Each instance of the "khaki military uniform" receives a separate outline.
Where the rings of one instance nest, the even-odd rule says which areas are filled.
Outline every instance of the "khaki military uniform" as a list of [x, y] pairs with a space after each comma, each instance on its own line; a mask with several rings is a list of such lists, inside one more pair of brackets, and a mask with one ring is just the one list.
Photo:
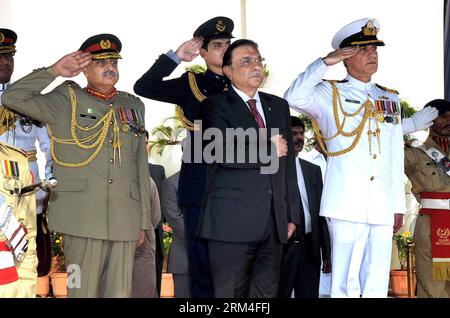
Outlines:
[[[18, 278], [14, 281], [4, 284], [0, 284], [0, 298], [15, 297], [35, 297], [36, 293], [37, 266], [36, 243], [36, 204], [35, 193], [31, 192], [24, 195], [12, 194], [9, 190], [8, 181], [11, 185], [13, 180], [8, 180], [7, 173], [4, 169], [4, 164], [10, 162], [16, 162], [18, 169], [18, 175], [16, 183], [19, 188], [23, 188], [34, 184], [34, 178], [30, 171], [27, 154], [18, 148], [0, 142], [0, 162], [2, 165], [0, 176], [0, 198], [1, 202], [13, 208], [13, 213], [17, 221], [23, 223], [27, 230], [26, 239], [28, 239], [28, 248], [22, 261], [14, 260], [15, 270]], [[3, 249], [0, 253], [0, 276], [2, 276], [2, 270], [8, 270], [5, 266], [5, 261], [13, 258], [12, 253]], [[0, 231], [0, 244], [4, 244], [6, 240], [5, 234]]]
[[[431, 245], [430, 222], [430, 216], [426, 214], [419, 214], [417, 218], [414, 232], [415, 254], [415, 262], [417, 282], [417, 297], [450, 297], [450, 281], [436, 280], [432, 280], [432, 262]], [[433, 161], [423, 150], [413, 147], [409, 141], [405, 146], [405, 171], [412, 184], [412, 191], [420, 203], [420, 192], [450, 192], [450, 179]], [[446, 154], [429, 136], [424, 144], [426, 149], [433, 147]]]
[[[81, 288], [69, 288], [69, 296], [82, 297], [129, 297], [131, 293], [131, 283], [135, 245], [141, 229], [150, 229], [150, 190], [145, 137], [139, 132], [133, 132], [121, 119], [121, 110], [130, 110], [140, 114], [143, 125], [144, 113], [144, 104], [137, 98], [127, 93], [121, 92], [107, 100], [100, 99], [89, 94], [73, 82], [65, 82], [44, 96], [39, 93], [56, 78], [51, 68], [38, 69], [11, 85], [2, 97], [4, 105], [14, 110], [46, 123], [49, 130], [60, 142], [54, 143], [53, 153], [54, 165], [53, 176], [58, 179], [58, 186], [53, 193], [49, 206], [49, 228], [65, 234], [65, 247], [66, 265], [75, 264], [81, 267]], [[80, 128], [76, 128], [76, 134], [80, 141], [92, 135], [92, 131], [83, 131], [98, 124], [107, 129], [105, 139], [100, 148], [84, 149], [76, 145], [62, 142], [74, 138], [71, 132], [75, 120]], [[99, 123], [112, 108], [114, 115], [109, 122]], [[69, 94], [69, 87], [74, 91], [74, 97]], [[94, 150], [99, 153], [91, 160]], [[121, 148], [115, 148], [114, 144], [119, 144]], [[96, 139], [92, 139], [88, 144], [92, 144]], [[70, 167], [66, 167], [63, 163], [69, 163]]]

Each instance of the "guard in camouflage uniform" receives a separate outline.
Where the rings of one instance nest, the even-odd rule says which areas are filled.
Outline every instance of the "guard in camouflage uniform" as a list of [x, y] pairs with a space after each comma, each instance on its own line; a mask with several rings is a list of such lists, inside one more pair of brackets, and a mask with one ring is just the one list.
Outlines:
[[[144, 132], [144, 105], [139, 99], [127, 93], [116, 91], [115, 86], [119, 77], [118, 68], [121, 46], [120, 40], [112, 34], [101, 34], [88, 38], [76, 52], [66, 55], [52, 66], [36, 70], [10, 86], [3, 96], [3, 104], [13, 110], [29, 116], [47, 124], [51, 142], [51, 152], [54, 163], [53, 176], [58, 179], [58, 186], [52, 196], [49, 211], [49, 228], [65, 234], [65, 259], [68, 270], [68, 297], [130, 297], [134, 254], [137, 241], [143, 242], [143, 231], [150, 228], [150, 190]], [[39, 93], [59, 76], [72, 77], [82, 72], [85, 76], [89, 85], [83, 88], [71, 81], [66, 81], [47, 94]]]
[[412, 184], [412, 191], [416, 198], [421, 204], [421, 209], [417, 217], [414, 232], [415, 254], [415, 265], [417, 281], [417, 296], [423, 298], [435, 297], [444, 298], [450, 297], [450, 196], [450, 171], [449, 148], [450, 126], [450, 101], [439, 99], [428, 103], [424, 109], [432, 107], [437, 108], [439, 114], [430, 130], [430, 134], [424, 143], [414, 139], [408, 141], [405, 145], [405, 171]]

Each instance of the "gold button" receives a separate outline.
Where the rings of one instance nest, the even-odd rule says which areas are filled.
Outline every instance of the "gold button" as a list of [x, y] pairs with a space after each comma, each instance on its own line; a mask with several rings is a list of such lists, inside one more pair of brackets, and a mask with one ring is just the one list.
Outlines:
[[376, 159], [377, 157], [377, 155], [375, 153], [373, 156], [373, 159]]
[[109, 184], [112, 184], [114, 182], [112, 181], [114, 180], [110, 179], [108, 180]]
[[111, 102], [109, 105], [110, 108], [113, 108], [114, 106], [113, 102], [112, 104]]
[[135, 137], [138, 137], [138, 134], [134, 134]]
[[374, 180], [374, 176], [371, 176], [370, 179], [372, 182]]
[[109, 139], [109, 143], [113, 144], [111, 143], [113, 143], [113, 139]]
[[111, 165], [114, 161], [113, 159], [110, 159], [110, 160]]
[[84, 128], [85, 129], [89, 128], [88, 125], [85, 125]]
[[112, 125], [113, 125], [113, 121], [110, 121], [109, 124]]

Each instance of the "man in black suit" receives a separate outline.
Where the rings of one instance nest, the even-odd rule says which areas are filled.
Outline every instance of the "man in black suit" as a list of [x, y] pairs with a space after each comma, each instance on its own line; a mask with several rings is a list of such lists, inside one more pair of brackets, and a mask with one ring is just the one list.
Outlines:
[[[206, 169], [204, 163], [194, 161], [195, 149], [191, 144], [195, 133], [194, 121], [199, 119], [200, 103], [209, 95], [220, 93], [227, 90], [229, 86], [229, 80], [222, 74], [222, 57], [231, 40], [234, 24], [232, 20], [226, 17], [220, 16], [208, 20], [200, 25], [193, 34], [193, 38], [181, 44], [175, 52], [171, 50], [160, 56], [145, 74], [135, 83], [134, 88], [135, 93], [144, 97], [164, 102], [178, 105], [182, 111], [182, 119], [188, 131], [188, 138], [184, 148], [178, 188], [178, 203], [182, 210], [184, 216], [188, 254], [191, 294], [192, 298], [210, 298], [214, 297], [211, 275], [209, 269], [207, 246], [205, 240], [195, 237], [205, 185]], [[181, 77], [166, 79], [177, 67], [182, 62], [190, 62], [199, 55], [204, 59], [207, 68], [205, 72], [195, 74], [190, 71], [183, 73]]]
[[301, 236], [296, 232], [289, 240], [288, 244], [284, 246], [282, 269], [282, 274], [280, 284], [279, 297], [286, 298], [291, 297], [293, 289], [295, 298], [318, 298], [319, 294], [319, 290], [321, 259], [322, 254], [323, 266], [323, 272], [327, 273], [331, 272], [331, 256], [330, 239], [326, 219], [319, 215], [323, 184], [320, 167], [307, 161], [297, 157], [304, 145], [304, 134], [305, 126], [302, 120], [297, 117], [291, 116], [291, 122], [296, 161], [296, 173], [302, 204], [305, 222], [305, 234]]
[[[215, 297], [276, 297], [279, 285], [282, 251], [283, 245], [294, 232], [297, 225], [301, 229], [299, 195], [295, 177], [295, 164], [288, 106], [286, 101], [278, 97], [257, 91], [263, 80], [263, 60], [255, 42], [243, 39], [233, 42], [224, 54], [223, 61], [223, 70], [233, 86], [228, 92], [208, 97], [202, 104], [201, 112], [205, 141], [209, 132], [213, 133], [215, 138], [211, 143], [206, 144], [203, 157], [207, 163], [206, 188], [198, 230], [199, 236], [208, 240], [208, 247]], [[232, 129], [245, 129], [248, 136], [232, 136], [228, 135]], [[270, 156], [268, 161], [263, 154], [268, 152]]]

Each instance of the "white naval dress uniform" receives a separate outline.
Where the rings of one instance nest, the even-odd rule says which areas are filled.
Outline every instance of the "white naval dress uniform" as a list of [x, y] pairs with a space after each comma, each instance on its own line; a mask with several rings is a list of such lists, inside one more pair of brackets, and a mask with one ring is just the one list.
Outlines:
[[[38, 141], [40, 150], [45, 154], [45, 176], [48, 180], [51, 176], [51, 169], [53, 163], [50, 152], [50, 142], [46, 127], [38, 127], [34, 125], [21, 127], [20, 122], [16, 120], [14, 132], [10, 129], [0, 136], [0, 141], [20, 148], [31, 154], [36, 154], [36, 140]], [[36, 204], [37, 214], [43, 213], [43, 204], [45, 193], [43, 190], [39, 190], [36, 194]], [[36, 183], [41, 182], [37, 160], [29, 160], [30, 169], [34, 176]], [[0, 84], [0, 106], [1, 104], [1, 96], [3, 92], [7, 88], [8, 84]], [[30, 156], [35, 158], [35, 155]]]
[[[401, 124], [378, 123], [381, 132], [379, 145], [376, 136], [371, 137], [371, 153], [369, 147], [368, 129], [370, 120], [372, 132], [376, 129], [375, 119], [369, 119], [365, 125], [360, 139], [354, 150], [335, 157], [328, 157], [320, 215], [330, 218], [333, 235], [332, 242], [332, 284], [331, 297], [386, 297], [388, 288], [392, 238], [392, 226], [394, 222], [394, 213], [405, 213], [406, 209], [404, 192], [403, 137]], [[330, 83], [321, 80], [329, 67], [319, 58], [308, 67], [305, 72], [300, 74], [287, 91], [284, 96], [292, 108], [316, 119], [324, 136], [329, 137], [337, 133], [332, 104], [332, 89]], [[339, 90], [343, 108], [348, 114], [357, 111], [368, 98], [373, 102], [378, 99], [393, 101], [399, 104], [398, 95], [389, 93], [378, 87], [371, 82], [367, 83], [361, 82], [348, 75], [345, 82], [335, 84]], [[327, 150], [333, 152], [348, 148], [355, 138], [340, 135], [326, 142]], [[362, 122], [364, 110], [357, 115], [346, 119], [344, 131], [352, 131]], [[340, 124], [345, 116], [338, 109]]]

